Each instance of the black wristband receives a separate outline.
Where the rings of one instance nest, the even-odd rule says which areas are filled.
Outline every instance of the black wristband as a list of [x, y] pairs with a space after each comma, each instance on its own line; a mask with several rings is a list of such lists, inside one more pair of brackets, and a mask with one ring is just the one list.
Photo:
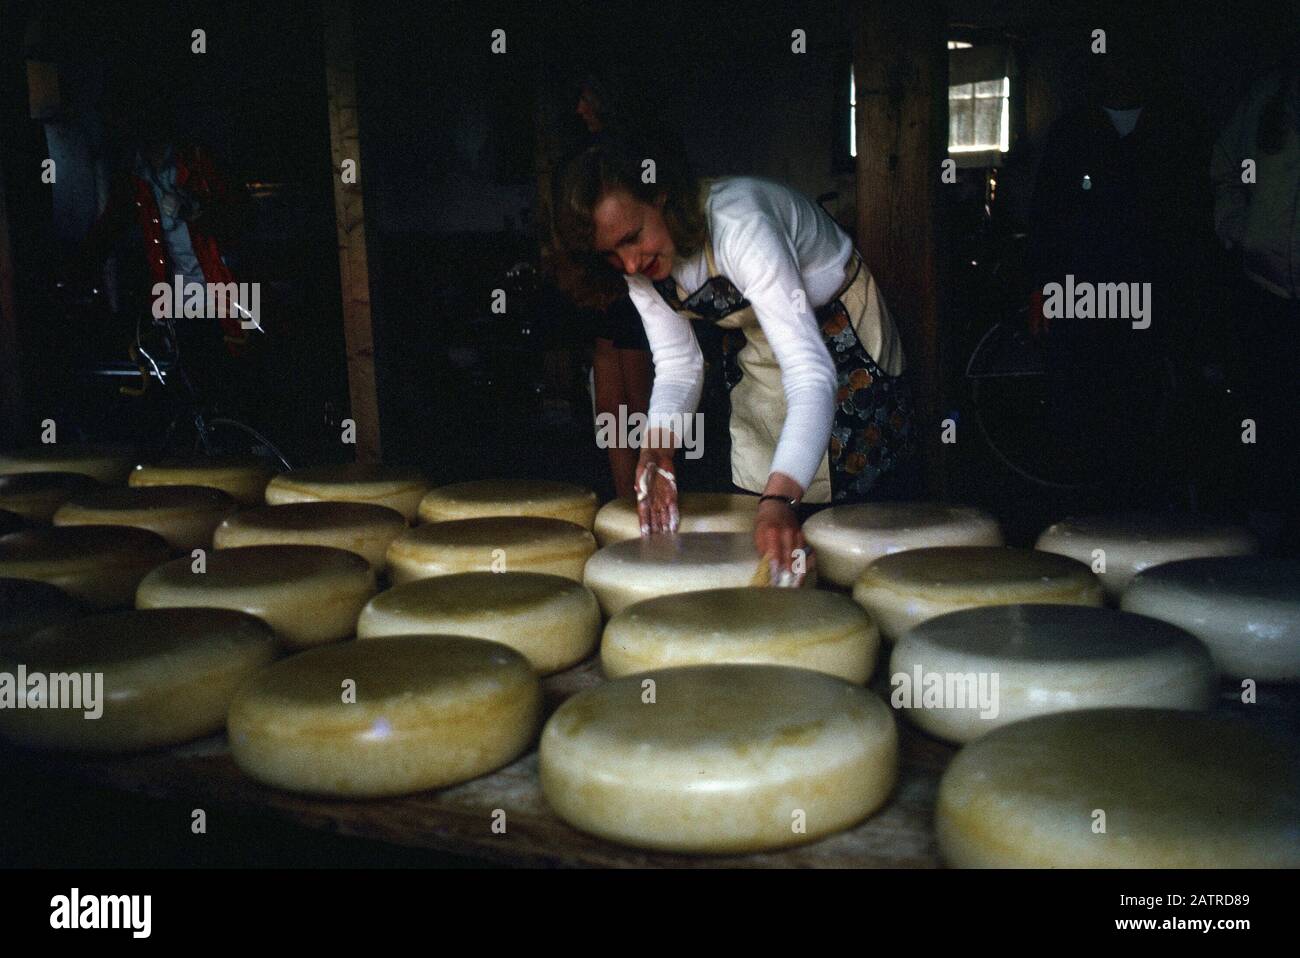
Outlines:
[[788, 505], [792, 510], [796, 508], [798, 504], [797, 500], [791, 497], [772, 494], [764, 494], [759, 497], [760, 506], [764, 501], [771, 500], [780, 501]]

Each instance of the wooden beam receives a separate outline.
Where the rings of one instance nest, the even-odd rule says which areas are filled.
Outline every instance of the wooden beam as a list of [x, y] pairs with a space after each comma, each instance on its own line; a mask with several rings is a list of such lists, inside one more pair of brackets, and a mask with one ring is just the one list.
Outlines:
[[944, 289], [939, 196], [941, 164], [947, 153], [947, 98], [946, 10], [943, 0], [865, 0], [860, 5], [854, 45], [857, 145], [857, 237], [859, 249], [881, 288], [902, 337], [915, 394], [917, 419], [930, 496], [946, 495], [946, 447], [940, 440], [944, 404], [940, 325]]
[[[327, 0], [323, 5], [323, 32], [343, 316], [351, 414], [356, 426], [356, 461], [377, 463], [382, 456], [374, 359], [374, 344], [363, 197], [352, 17], [351, 0]], [[347, 160], [356, 170], [355, 182], [344, 182], [341, 172]]]
[[19, 327], [16, 304], [14, 274], [2, 159], [0, 159], [0, 445], [15, 444], [20, 440], [22, 432], [22, 373], [19, 363]]

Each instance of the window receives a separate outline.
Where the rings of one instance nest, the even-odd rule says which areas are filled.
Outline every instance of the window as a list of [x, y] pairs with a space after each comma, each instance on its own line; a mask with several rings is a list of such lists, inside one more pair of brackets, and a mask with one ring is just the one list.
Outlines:
[[1009, 147], [1009, 113], [1010, 79], [1004, 75], [1000, 80], [990, 80], [950, 85], [948, 94], [949, 104], [949, 153], [988, 152], [993, 151], [1006, 152]]

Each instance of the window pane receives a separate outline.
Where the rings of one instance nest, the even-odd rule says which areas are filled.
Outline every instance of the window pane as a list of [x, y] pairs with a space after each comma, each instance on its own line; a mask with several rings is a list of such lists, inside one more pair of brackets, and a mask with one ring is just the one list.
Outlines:
[[950, 147], [964, 147], [972, 145], [974, 132], [973, 115], [973, 101], [959, 101], [955, 108], [950, 110]]
[[974, 141], [975, 145], [995, 147], [1000, 143], [1000, 133], [1002, 101], [1000, 97], [996, 99], [985, 99], [974, 101]]
[[965, 84], [949, 85], [949, 99], [968, 99], [974, 95], [974, 84]]
[[975, 90], [976, 97], [1001, 97], [1003, 94], [1003, 80], [1000, 78], [995, 80], [983, 81], [974, 84]]

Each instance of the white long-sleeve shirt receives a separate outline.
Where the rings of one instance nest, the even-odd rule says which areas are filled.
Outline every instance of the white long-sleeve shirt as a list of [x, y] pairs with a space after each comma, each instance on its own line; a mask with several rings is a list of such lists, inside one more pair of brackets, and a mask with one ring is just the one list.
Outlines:
[[[836, 372], [812, 310], [830, 301], [845, 283], [845, 267], [853, 251], [852, 242], [829, 215], [803, 195], [771, 180], [752, 177], [725, 177], [711, 183], [706, 208], [716, 267], [748, 300], [780, 366], [787, 410], [770, 471], [783, 472], [807, 490], [827, 449], [834, 412]], [[654, 358], [655, 376], [648, 417], [651, 427], [669, 425], [673, 418], [693, 413], [698, 405], [703, 377], [703, 358], [689, 320], [673, 311], [644, 274], [626, 276], [631, 300], [640, 313]], [[690, 295], [709, 279], [704, 251], [686, 259], [674, 259], [672, 275]], [[887, 369], [879, 351], [872, 354]]]

